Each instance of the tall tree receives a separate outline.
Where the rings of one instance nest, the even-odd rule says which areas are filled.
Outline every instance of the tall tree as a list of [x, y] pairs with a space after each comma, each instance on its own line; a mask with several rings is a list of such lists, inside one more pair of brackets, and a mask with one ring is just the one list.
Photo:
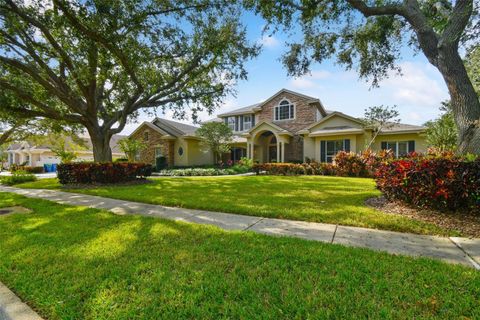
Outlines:
[[22, 117], [43, 117], [72, 124], [80, 124], [86, 128], [92, 140], [95, 161], [111, 161], [112, 157], [109, 141], [113, 135], [122, 131], [126, 123], [137, 116], [140, 110], [155, 112], [159, 109], [171, 109], [178, 118], [185, 117], [187, 111], [191, 112], [194, 119], [199, 111], [204, 110], [211, 112], [233, 88], [234, 81], [247, 78], [243, 63], [258, 52], [257, 47], [247, 41], [244, 27], [239, 22], [239, 8], [221, 1], [217, 2], [205, 0], [67, 0], [0, 0], [0, 89], [24, 101], [20, 107], [9, 107], [9, 112], [15, 112]]
[[222, 154], [230, 151], [233, 138], [233, 133], [231, 129], [223, 122], [206, 122], [197, 130], [196, 135], [202, 138], [202, 144], [206, 147], [210, 149], [214, 156], [214, 164], [218, 163], [221, 159]]
[[480, 24], [478, 16], [478, 1], [470, 0], [458, 0], [454, 1], [440, 0], [346, 0], [339, 1], [321, 0], [281, 0], [275, 1], [245, 0], [246, 6], [256, 8], [270, 23], [293, 30], [301, 28], [304, 37], [299, 41], [289, 44], [289, 52], [284, 56], [283, 61], [291, 75], [299, 75], [307, 73], [312, 62], [321, 62], [336, 55], [338, 62], [349, 68], [357, 67], [360, 77], [371, 78], [374, 85], [378, 85], [380, 79], [388, 75], [389, 70], [398, 68], [395, 63], [401, 55], [402, 48], [405, 43], [422, 52], [431, 64], [437, 68], [442, 75], [450, 93], [453, 113], [459, 132], [458, 151], [463, 152], [480, 153], [480, 104], [459, 52], [459, 48], [466, 43], [478, 42]]

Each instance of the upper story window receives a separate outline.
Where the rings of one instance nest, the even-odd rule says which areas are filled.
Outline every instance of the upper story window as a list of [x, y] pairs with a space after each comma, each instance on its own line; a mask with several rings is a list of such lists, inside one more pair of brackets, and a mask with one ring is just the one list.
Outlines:
[[150, 132], [146, 131], [143, 133], [143, 137], [144, 141], [148, 141], [149, 139], [149, 133]]
[[252, 115], [244, 115], [243, 118], [243, 130], [246, 131], [251, 129], [252, 127]]
[[227, 124], [229, 128], [233, 131], [235, 131], [235, 126], [236, 122], [235, 117], [228, 117]]
[[293, 104], [290, 101], [286, 100], [282, 100], [275, 108], [274, 120], [276, 121], [283, 120], [287, 120], [294, 119], [295, 117], [295, 108]]

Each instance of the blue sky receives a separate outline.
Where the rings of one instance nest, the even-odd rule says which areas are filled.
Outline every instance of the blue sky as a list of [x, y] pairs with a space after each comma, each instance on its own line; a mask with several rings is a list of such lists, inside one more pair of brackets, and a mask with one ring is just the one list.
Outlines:
[[[318, 98], [322, 101], [326, 109], [340, 111], [350, 115], [359, 117], [363, 115], [365, 108], [376, 105], [397, 105], [401, 115], [401, 122], [415, 124], [422, 124], [426, 121], [435, 118], [439, 113], [440, 102], [448, 99], [448, 92], [440, 73], [431, 65], [421, 53], [415, 55], [411, 49], [407, 48], [403, 49], [402, 59], [399, 63], [402, 69], [402, 75], [397, 75], [392, 72], [391, 76], [380, 83], [380, 88], [371, 88], [370, 84], [360, 79], [354, 70], [348, 71], [331, 61], [313, 65], [311, 74], [297, 79], [288, 77], [286, 70], [279, 60], [285, 49], [284, 42], [289, 39], [279, 33], [270, 37], [262, 33], [265, 22], [252, 14], [246, 14], [243, 19], [247, 26], [250, 40], [262, 43], [263, 47], [261, 54], [247, 64], [248, 80], [236, 84], [237, 93], [236, 97], [230, 96], [225, 99], [223, 107], [219, 109], [212, 115], [202, 113], [199, 120], [206, 120], [212, 118], [217, 114], [262, 101], [281, 89], [285, 88]], [[142, 122], [151, 120], [151, 116], [141, 115], [137, 123], [128, 124], [122, 133], [129, 134]], [[159, 117], [172, 119], [171, 114], [167, 110], [166, 114], [158, 113]], [[191, 123], [188, 119], [180, 122]]]

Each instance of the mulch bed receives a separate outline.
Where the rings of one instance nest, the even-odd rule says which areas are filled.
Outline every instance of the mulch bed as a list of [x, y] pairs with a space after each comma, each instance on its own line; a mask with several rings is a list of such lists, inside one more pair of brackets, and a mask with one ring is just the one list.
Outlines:
[[446, 212], [424, 209], [413, 208], [399, 202], [390, 202], [382, 196], [380, 197], [370, 198], [365, 201], [366, 205], [370, 206], [386, 213], [402, 215], [414, 219], [434, 224], [444, 229], [452, 231], [458, 231], [464, 236], [476, 238], [480, 238], [480, 214], [474, 214], [470, 212]]

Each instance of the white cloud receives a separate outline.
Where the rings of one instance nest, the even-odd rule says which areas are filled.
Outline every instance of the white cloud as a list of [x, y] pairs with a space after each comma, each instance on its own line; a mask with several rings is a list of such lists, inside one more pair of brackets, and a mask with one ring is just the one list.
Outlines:
[[280, 45], [280, 41], [275, 37], [272, 35], [265, 35], [260, 39], [259, 39], [258, 43], [267, 48], [274, 48], [279, 46]]
[[308, 74], [300, 77], [294, 78], [290, 80], [290, 85], [295, 88], [300, 89], [305, 89], [318, 88], [322, 87], [315, 81], [318, 80], [323, 80], [328, 78], [332, 76], [333, 75], [329, 72], [324, 70], [315, 70]]
[[427, 107], [438, 107], [440, 102], [448, 98], [448, 93], [444, 84], [436, 79], [433, 73], [438, 71], [429, 67], [427, 64], [423, 64], [408, 62], [400, 64], [402, 71], [402, 75], [392, 73], [389, 78], [385, 80], [379, 85], [391, 91], [391, 95], [393, 99], [400, 103]]

